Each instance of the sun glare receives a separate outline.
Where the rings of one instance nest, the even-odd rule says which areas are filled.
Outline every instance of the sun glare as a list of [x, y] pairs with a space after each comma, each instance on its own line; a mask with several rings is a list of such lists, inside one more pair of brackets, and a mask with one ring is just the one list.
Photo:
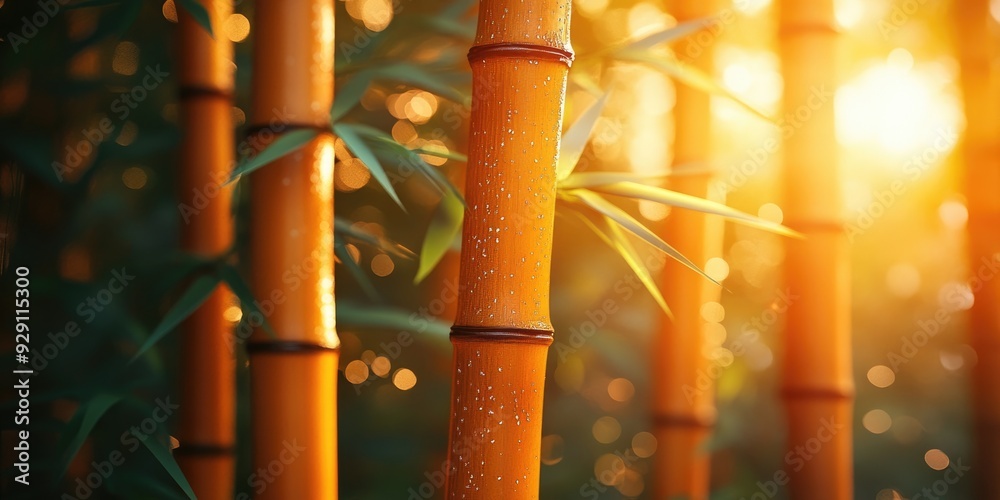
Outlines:
[[[914, 64], [912, 55], [904, 49], [895, 49], [884, 63], [873, 66], [842, 86], [836, 95], [837, 139], [846, 147], [872, 147], [893, 155], [913, 154], [925, 148], [936, 147], [933, 139], [944, 131], [953, 131], [961, 118], [956, 96], [946, 90], [954, 78], [944, 63]], [[950, 150], [953, 145], [948, 145], [945, 149]]]

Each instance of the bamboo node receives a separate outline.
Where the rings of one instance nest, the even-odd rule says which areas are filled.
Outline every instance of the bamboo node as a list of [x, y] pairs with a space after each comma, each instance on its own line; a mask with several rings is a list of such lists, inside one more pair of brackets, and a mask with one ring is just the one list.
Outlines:
[[504, 57], [511, 58], [540, 59], [561, 62], [570, 67], [575, 55], [569, 51], [553, 47], [541, 45], [518, 43], [498, 43], [474, 46], [468, 52], [468, 58], [471, 63], [477, 60], [484, 60], [488, 58], [500, 58]]
[[335, 346], [328, 346], [312, 342], [294, 341], [287, 340], [285, 341], [267, 341], [249, 342], [246, 347], [248, 354], [266, 354], [270, 353], [287, 354], [313, 354], [339, 351], [339, 345]]
[[554, 333], [552, 330], [540, 329], [507, 328], [464, 326], [452, 326], [450, 337], [452, 341], [485, 341], [494, 342], [527, 343], [547, 345], [552, 342]]

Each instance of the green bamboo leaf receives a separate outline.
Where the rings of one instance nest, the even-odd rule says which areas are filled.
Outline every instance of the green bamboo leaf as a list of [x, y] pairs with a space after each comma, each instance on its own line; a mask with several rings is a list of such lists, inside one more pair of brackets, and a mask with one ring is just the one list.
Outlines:
[[350, 125], [361, 135], [371, 140], [376, 144], [388, 149], [400, 160], [409, 164], [417, 169], [442, 196], [447, 191], [451, 191], [464, 204], [464, 200], [460, 192], [440, 171], [423, 160], [415, 150], [411, 150], [398, 142], [388, 134], [376, 128], [361, 124]]
[[419, 334], [428, 334], [432, 337], [446, 342], [452, 325], [431, 317], [421, 315], [411, 311], [388, 307], [374, 307], [357, 304], [350, 304], [338, 303], [337, 315], [338, 324], [355, 328], [367, 328], [413, 332]]
[[163, 468], [169, 474], [185, 493], [189, 499], [193, 500], [197, 498], [194, 492], [174, 458], [163, 442], [152, 437], [148, 437], [141, 441]]
[[86, 439], [103, 416], [116, 404], [122, 400], [122, 396], [109, 394], [98, 394], [80, 405], [72, 418], [67, 424], [67, 431], [60, 437], [58, 449], [64, 450], [59, 465], [57, 478], [64, 477], [72, 460], [78, 452]]
[[214, 38], [214, 35], [209, 14], [203, 5], [199, 2], [195, 0], [177, 0], [177, 5], [189, 13], [208, 33], [208, 34]]
[[464, 215], [464, 207], [460, 200], [452, 196], [445, 195], [441, 200], [433, 215], [421, 249], [419, 264], [414, 283], [420, 283], [436, 266], [445, 255], [460, 232]]
[[271, 163], [300, 148], [315, 138], [320, 132], [314, 129], [302, 129], [291, 131], [278, 137], [262, 151], [255, 155], [247, 158], [235, 167], [226, 185], [234, 182], [241, 176], [252, 172]]
[[371, 83], [374, 70], [369, 69], [360, 71], [350, 78], [343, 82], [338, 82], [335, 99], [331, 111], [331, 123], [336, 123], [352, 109], [358, 104]]
[[136, 361], [148, 350], [194, 312], [213, 292], [220, 281], [219, 275], [209, 274], [198, 277], [166, 314], [143, 345], [137, 351], [129, 363]]
[[218, 268], [219, 277], [225, 282], [240, 301], [240, 306], [244, 311], [255, 312], [261, 316], [262, 320], [262, 328], [269, 334], [271, 338], [277, 338], [277, 334], [267, 320], [267, 315], [259, 308], [252, 290], [235, 267], [230, 265], [223, 265]]
[[720, 203], [690, 195], [669, 190], [662, 188], [640, 184], [633, 182], [620, 182], [618, 183], [595, 186], [590, 190], [605, 194], [645, 200], [681, 208], [717, 215], [741, 224], [789, 237], [802, 238], [802, 235], [784, 226], [737, 210]]
[[467, 155], [457, 152], [449, 150], [443, 152], [435, 148], [430, 148], [430, 149], [422, 147], [410, 150], [414, 153], [426, 155], [453, 160], [461, 162], [467, 162], [468, 159]]
[[620, 54], [618, 59], [643, 63], [666, 74], [677, 81], [697, 90], [725, 97], [735, 102], [747, 110], [769, 122], [775, 123], [775, 120], [744, 101], [717, 82], [709, 75], [698, 68], [675, 59], [668, 59], [641, 52], [629, 51]]
[[617, 251], [640, 280], [657, 303], [669, 318], [673, 318], [672, 313], [655, 281], [632, 244], [616, 225], [607, 217], [602, 218], [608, 231], [603, 230], [595, 224], [587, 217], [578, 212], [574, 212], [600, 239]]
[[561, 140], [556, 176], [557, 181], [568, 177], [574, 170], [593, 132], [594, 127], [602, 112], [609, 94], [604, 94], [592, 106], [582, 113], [578, 120], [566, 131]]
[[653, 246], [710, 281], [721, 286], [718, 282], [709, 276], [696, 265], [625, 211], [594, 193], [584, 189], [577, 189], [565, 193], [572, 200], [577, 200], [601, 214], [609, 218]]
[[386, 191], [394, 202], [406, 213], [406, 210], [392, 185], [392, 183], [383, 167], [373, 152], [360, 136], [357, 126], [342, 123], [338, 123], [333, 126], [335, 134], [340, 137], [351, 152], [367, 166], [372, 175]]
[[424, 68], [415, 64], [407, 63], [399, 63], [380, 67], [377, 71], [376, 78], [385, 79], [410, 85], [458, 103], [463, 103], [466, 97], [463, 93], [441, 81], [441, 76], [429, 72]]
[[[355, 226], [352, 222], [340, 217], [335, 217], [335, 231], [345, 236], [358, 240], [375, 247], [389, 254], [410, 260], [414, 260], [417, 256], [413, 251], [402, 245], [396, 242], [369, 232], [363, 230]], [[344, 238], [336, 238], [338, 242]]]
[[351, 256], [346, 247], [341, 241], [334, 244], [334, 252], [337, 257], [352, 275], [370, 300], [382, 302], [383, 300], [377, 289], [371, 281], [366, 273]]

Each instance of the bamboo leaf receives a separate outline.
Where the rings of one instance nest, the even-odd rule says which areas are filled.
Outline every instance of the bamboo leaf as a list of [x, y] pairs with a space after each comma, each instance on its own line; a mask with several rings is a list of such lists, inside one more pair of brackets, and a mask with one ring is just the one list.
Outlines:
[[371, 140], [376, 144], [390, 150], [405, 162], [417, 169], [432, 185], [442, 195], [447, 191], [451, 191], [464, 204], [464, 200], [458, 189], [438, 170], [423, 160], [415, 150], [411, 150], [399, 143], [388, 134], [376, 128], [361, 124], [350, 125], [361, 135]]
[[643, 225], [622, 209], [602, 198], [594, 193], [584, 189], [579, 189], [566, 192], [570, 197], [579, 201], [612, 220], [631, 232], [635, 234], [651, 245], [665, 253], [687, 267], [714, 283], [721, 286], [718, 282], [709, 276], [696, 265], [650, 230]]
[[189, 499], [193, 500], [197, 498], [194, 492], [174, 458], [164, 443], [157, 439], [151, 437], [141, 440], [141, 441], [163, 468], [169, 474], [185, 493]]
[[434, 148], [430, 148], [430, 149], [422, 147], [410, 150], [414, 153], [432, 156], [463, 162], [469, 161], [467, 155], [457, 152], [449, 150], [444, 151]]
[[334, 131], [344, 142], [348, 149], [364, 163], [368, 168], [372, 175], [386, 191], [395, 203], [406, 213], [406, 210], [398, 196], [386, 172], [373, 152], [360, 136], [356, 126], [342, 123], [334, 124]]
[[345, 265], [370, 300], [382, 302], [382, 298], [368, 276], [354, 260], [342, 242], [337, 242], [334, 246], [334, 253], [344, 266]]
[[575, 84], [585, 91], [595, 96], [599, 96], [603, 94], [603, 91], [599, 84], [591, 75], [584, 71], [578, 69], [574, 71], [572, 67], [569, 74], [569, 81]]
[[280, 136], [263, 150], [254, 156], [248, 158], [236, 166], [226, 184], [232, 183], [241, 176], [252, 172], [267, 165], [284, 156], [299, 149], [316, 137], [319, 132], [314, 129], [303, 129], [301, 130], [294, 130]]
[[[390, 254], [410, 260], [416, 259], [416, 255], [413, 251], [398, 243], [363, 230], [357, 227], [349, 221], [340, 217], [335, 217], [335, 231], [347, 237], [353, 238], [378, 248]], [[340, 241], [341, 237], [336, 239]]]
[[338, 302], [337, 318], [338, 324], [358, 328], [365, 328], [388, 329], [400, 331], [408, 331], [420, 334], [426, 333], [441, 340], [447, 340], [450, 332], [451, 324], [429, 316], [422, 316], [417, 313], [396, 308], [362, 306], [357, 304], [347, 305]]
[[57, 478], [64, 477], [72, 460], [96, 425], [109, 409], [122, 400], [122, 396], [109, 394], [98, 394], [80, 405], [73, 417], [67, 424], [67, 432], [61, 436], [59, 445], [57, 449], [64, 450], [58, 469]]
[[714, 16], [684, 22], [667, 29], [654, 33], [628, 44], [616, 50], [616, 52], [643, 51], [650, 49], [659, 44], [680, 39], [706, 28], [715, 17]]
[[410, 63], [396, 63], [362, 70], [357, 72], [354, 77], [341, 84], [341, 88], [337, 92], [336, 98], [331, 113], [331, 121], [335, 122], [339, 120], [358, 104], [364, 93], [373, 82], [379, 80], [387, 80], [405, 84], [427, 91], [455, 102], [461, 103], [466, 100], [466, 96], [458, 90], [442, 81], [442, 75], [436, 75], [417, 65]]
[[262, 319], [262, 328], [273, 338], [277, 338], [277, 334], [267, 320], [267, 315], [259, 308], [252, 290], [235, 267], [230, 265], [221, 265], [218, 270], [219, 275], [228, 285], [230, 289], [237, 297], [240, 301], [240, 305], [243, 310], [258, 313]]
[[581, 172], [579, 173], [574, 173], [557, 183], [558, 189], [565, 190], [569, 190], [581, 188], [590, 188], [623, 182], [639, 182], [653, 180], [659, 180], [668, 178], [672, 174], [668, 172], [645, 173], [625, 172]]
[[608, 231], [602, 230], [587, 217], [578, 212], [574, 212], [600, 239], [617, 251], [636, 275], [668, 317], [672, 319], [673, 315], [655, 281], [632, 244], [616, 225], [606, 216], [602, 218]]
[[445, 195], [441, 200], [433, 215], [421, 249], [419, 264], [414, 283], [419, 283], [428, 276], [444, 256], [461, 230], [464, 216], [464, 207], [460, 200], [452, 196]]
[[345, 82], [339, 82], [337, 88], [336, 94], [333, 105], [331, 109], [331, 123], [337, 122], [359, 103], [370, 84], [372, 79], [373, 70], [364, 70], [359, 72]]
[[582, 113], [580, 117], [567, 131], [563, 136], [561, 140], [556, 176], [557, 181], [568, 177], [574, 170], [593, 132], [594, 127], [606, 103], [608, 95], [604, 94], [592, 106]]
[[213, 292], [220, 281], [219, 277], [213, 273], [197, 278], [166, 314], [143, 345], [137, 351], [129, 363], [136, 361], [148, 350], [194, 312]]
[[208, 34], [214, 38], [214, 35], [209, 14], [204, 6], [199, 2], [195, 0], [177, 0], [177, 5], [189, 13], [208, 33]]
[[690, 195], [673, 191], [667, 189], [630, 182], [620, 182], [618, 183], [595, 186], [590, 189], [600, 193], [636, 199], [640, 199], [691, 210], [717, 215], [741, 224], [789, 237], [801, 238], [802, 235], [784, 226], [737, 210], [720, 203]]
[[677, 81], [697, 90], [725, 97], [735, 102], [747, 110], [769, 122], [774, 123], [773, 119], [741, 99], [717, 82], [709, 75], [698, 68], [675, 59], [666, 59], [645, 53], [633, 51], [620, 53], [619, 59], [643, 63], [666, 74]]

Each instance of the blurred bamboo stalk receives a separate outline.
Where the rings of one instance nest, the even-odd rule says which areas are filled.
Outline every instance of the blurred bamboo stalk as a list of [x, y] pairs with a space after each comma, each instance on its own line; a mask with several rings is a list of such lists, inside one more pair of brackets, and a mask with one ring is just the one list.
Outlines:
[[[806, 236], [802, 240], [787, 240], [785, 280], [790, 298], [783, 340], [783, 369], [781, 385], [788, 425], [789, 489], [792, 499], [825, 500], [847, 500], [853, 498], [852, 431], [853, 383], [852, 379], [848, 248], [842, 218], [842, 199], [832, 98], [816, 106], [817, 96], [836, 91], [838, 30], [834, 15], [834, 0], [783, 0], [779, 1], [780, 51], [784, 80], [783, 113], [810, 113], [798, 129], [784, 138], [784, 202], [786, 225]], [[810, 453], [800, 453], [805, 446]]]
[[970, 340], [978, 358], [972, 372], [972, 383], [975, 454], [972, 465], [975, 476], [975, 497], [986, 500], [1000, 499], [1000, 489], [996, 485], [996, 477], [1000, 472], [1000, 307], [1000, 281], [989, 272], [1000, 260], [1000, 121], [1000, 76], [996, 68], [998, 54], [997, 23], [991, 19], [989, 0], [956, 0], [955, 17], [961, 76], [960, 83], [965, 102], [966, 130], [962, 147], [964, 183], [968, 212], [968, 254], [974, 301], [970, 314]]
[[262, 499], [335, 499], [338, 494], [336, 389], [338, 377], [339, 341], [335, 331], [333, 236], [334, 232], [333, 189], [334, 138], [329, 131], [329, 113], [333, 100], [334, 26], [334, 0], [267, 0], [256, 3], [256, 37], [253, 56], [253, 97], [250, 125], [257, 142], [263, 147], [291, 130], [315, 130], [318, 134], [310, 143], [251, 174], [252, 222], [251, 245], [254, 295], [274, 307], [261, 307], [277, 336], [273, 337], [259, 327], [250, 339], [251, 410], [254, 442], [252, 470], [265, 469], [275, 460], [295, 460], [255, 498]]
[[[217, 192], [198, 213], [182, 213], [181, 245], [183, 250], [205, 257], [219, 257], [233, 245], [233, 223], [231, 213], [232, 188], [220, 186], [230, 173], [234, 156], [232, 108], [234, 71], [232, 42], [220, 31], [232, 11], [232, 3], [227, 1], [199, 0], [209, 13], [214, 37], [183, 8], [178, 12], [179, 83], [182, 138], [179, 191], [182, 202], [190, 204], [194, 193]], [[182, 329], [182, 371], [177, 460], [198, 498], [213, 500], [231, 499], [233, 495], [235, 462], [235, 360], [230, 346], [232, 325], [224, 316], [224, 311], [233, 304], [231, 293], [221, 284], [198, 310], [191, 315]]]
[[445, 498], [538, 499], [543, 392], [548, 347], [553, 340], [549, 312], [550, 260], [555, 202], [555, 174], [568, 70], [572, 57], [569, 40], [570, 0], [481, 0], [476, 41], [469, 55], [473, 76], [473, 101], [470, 122], [469, 165], [466, 182], [466, 207], [461, 254], [457, 319], [451, 335], [454, 348], [448, 472]]
[[[664, 297], [674, 315], [673, 319], [665, 319], [660, 333], [655, 338], [651, 358], [654, 432], [661, 451], [654, 456], [653, 498], [685, 498], [703, 500], [708, 498], [710, 489], [710, 452], [706, 446], [715, 420], [714, 387], [703, 386], [711, 370], [713, 350], [718, 345], [709, 345], [706, 330], [708, 323], [700, 315], [703, 304], [719, 300], [720, 288], [674, 260], [668, 258], [663, 269]], [[711, 97], [707, 92], [676, 84], [674, 155], [674, 175], [669, 182], [669, 189], [703, 198], [719, 198], [708, 191], [714, 174], [704, 167], [711, 164]], [[667, 218], [664, 230], [664, 240], [701, 267], [720, 254], [724, 229], [722, 219], [691, 210], [673, 210]], [[704, 18], [718, 13], [718, 1], [675, 0], [669, 3], [669, 10], [679, 23]], [[683, 61], [709, 74], [713, 73], [714, 35], [706, 45], [691, 41], [700, 51], [685, 50], [683, 42], [678, 45], [677, 56]], [[683, 165], [689, 165], [698, 171], [685, 174]]]

